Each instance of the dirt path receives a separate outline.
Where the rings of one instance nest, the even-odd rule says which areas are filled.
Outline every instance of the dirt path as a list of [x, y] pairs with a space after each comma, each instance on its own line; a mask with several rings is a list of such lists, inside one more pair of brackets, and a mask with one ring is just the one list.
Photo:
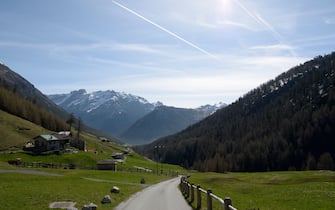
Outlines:
[[0, 170], [0, 173], [14, 173], [29, 174], [36, 175], [51, 176], [63, 176], [63, 175], [52, 173], [38, 171], [30, 170]]
[[59, 208], [63, 209], [74, 208], [76, 204], [76, 202], [71, 202], [66, 201], [62, 202], [54, 202], [49, 204], [49, 208], [54, 208], [61, 209]]
[[110, 180], [104, 180], [92, 178], [89, 178], [83, 177], [83, 179], [96, 182], [103, 182], [110, 183], [123, 184], [130, 185], [141, 186], [146, 187], [151, 185], [145, 184], [136, 183], [128, 182], [122, 182]]

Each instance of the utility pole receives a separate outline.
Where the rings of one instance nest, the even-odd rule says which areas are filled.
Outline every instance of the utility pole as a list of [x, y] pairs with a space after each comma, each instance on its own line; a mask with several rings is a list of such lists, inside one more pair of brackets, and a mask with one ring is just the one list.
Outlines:
[[81, 118], [79, 118], [78, 121], [77, 135], [77, 140], [81, 139], [80, 138], [81, 124]]

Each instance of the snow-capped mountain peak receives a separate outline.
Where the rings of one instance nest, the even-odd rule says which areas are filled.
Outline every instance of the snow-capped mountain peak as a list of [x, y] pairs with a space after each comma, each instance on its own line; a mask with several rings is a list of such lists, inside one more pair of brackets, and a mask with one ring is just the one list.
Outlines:
[[153, 110], [159, 102], [155, 103], [150, 103], [144, 98], [123, 92], [117, 92], [112, 90], [88, 92], [84, 89], [81, 89], [65, 94], [48, 95], [50, 99], [70, 113], [73, 113], [76, 117], [81, 117], [84, 122], [89, 125], [115, 135], [117, 136], [119, 132], [121, 132], [136, 120]]

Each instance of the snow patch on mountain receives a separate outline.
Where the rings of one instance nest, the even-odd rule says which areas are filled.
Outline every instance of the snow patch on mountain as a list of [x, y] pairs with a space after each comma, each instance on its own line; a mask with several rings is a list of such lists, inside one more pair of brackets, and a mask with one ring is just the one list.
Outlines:
[[201, 106], [195, 109], [197, 110], [204, 113], [206, 116], [210, 115], [214, 113], [219, 109], [223, 108], [228, 105], [222, 102], [218, 102], [220, 103], [217, 103], [213, 105], [208, 104], [206, 105]]

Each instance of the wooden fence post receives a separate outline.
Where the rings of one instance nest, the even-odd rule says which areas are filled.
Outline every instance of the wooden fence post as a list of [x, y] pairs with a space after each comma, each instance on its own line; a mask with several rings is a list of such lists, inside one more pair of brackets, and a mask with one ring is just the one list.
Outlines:
[[212, 199], [211, 195], [212, 191], [213, 190], [209, 189], [207, 191], [207, 210], [212, 210]]
[[197, 209], [201, 209], [201, 196], [200, 185], [198, 185], [197, 188]]
[[[202, 206], [202, 200], [201, 195], [202, 193], [207, 194], [207, 210], [212, 210], [213, 208], [213, 203], [212, 205], [213, 199], [219, 201], [224, 208], [224, 210], [237, 209], [232, 206], [232, 201], [230, 197], [227, 197], [223, 200], [219, 197], [217, 195], [213, 194], [211, 189], [205, 190], [200, 187], [200, 185], [196, 185], [196, 197], [197, 201], [196, 208], [197, 210], [201, 210]], [[195, 185], [186, 181], [186, 177], [182, 177], [181, 179], [180, 188], [186, 200], [190, 199], [189, 203], [193, 203], [195, 199]]]
[[181, 189], [183, 194], [185, 195], [186, 193], [186, 186], [185, 181], [183, 176], [181, 179]]
[[189, 202], [193, 203], [194, 199], [194, 187], [192, 186], [194, 186], [191, 182], [191, 201]]
[[180, 188], [182, 193], [184, 193], [183, 188], [183, 178], [181, 178], [180, 181]]
[[229, 210], [230, 209], [229, 206], [232, 205], [232, 202], [230, 197], [226, 197], [224, 200], [224, 210]]

